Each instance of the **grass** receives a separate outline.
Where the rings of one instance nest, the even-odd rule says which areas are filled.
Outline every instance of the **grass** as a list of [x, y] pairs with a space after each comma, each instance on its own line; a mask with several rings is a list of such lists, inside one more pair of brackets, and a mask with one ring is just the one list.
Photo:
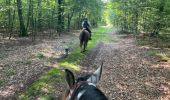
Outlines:
[[169, 55], [165, 53], [159, 53], [155, 55], [160, 58], [161, 61], [165, 62], [169, 62], [170, 60], [170, 55]]
[[1, 88], [4, 84], [4, 81], [2, 80], [0, 80], [0, 86]]
[[157, 52], [152, 50], [151, 52], [151, 50], [147, 52], [146, 51], [147, 55], [152, 56], [156, 56]]
[[41, 59], [45, 58], [44, 54], [40, 52], [35, 55], [35, 56], [40, 59]]
[[52, 100], [53, 97], [55, 100], [54, 92], [55, 94], [55, 87], [57, 83], [61, 83], [63, 74], [61, 71], [62, 70], [56, 69], [52, 69], [54, 70], [50, 70], [47, 74], [43, 76], [29, 88], [28, 89], [26, 92], [19, 97], [22, 100], [33, 100], [37, 97], [40, 98], [44, 98], [44, 100]]
[[[100, 27], [92, 30], [93, 34], [92, 39], [88, 44], [88, 51], [82, 54], [81, 52], [80, 54], [80, 48], [78, 47], [72, 52], [71, 53], [68, 57], [59, 61], [58, 67], [51, 70], [46, 74], [44, 75], [36, 82], [30, 87], [26, 90], [26, 92], [19, 97], [20, 99], [21, 100], [33, 100], [37, 98], [41, 99], [42, 100], [50, 100], [57, 99], [55, 96], [55, 90], [57, 86], [57, 84], [64, 84], [64, 74], [62, 70], [60, 69], [66, 69], [64, 68], [70, 69], [77, 72], [81, 70], [80, 66], [79, 68], [80, 63], [92, 49], [96, 47], [97, 43], [104, 42], [104, 43], [108, 43], [112, 41], [112, 39], [107, 35], [103, 33], [105, 33], [111, 31], [111, 29], [106, 27]], [[37, 58], [42, 58], [44, 57], [40, 54], [38, 54]]]
[[7, 76], [11, 76], [15, 74], [16, 74], [15, 70], [11, 69], [7, 69], [5, 72], [5, 73]]

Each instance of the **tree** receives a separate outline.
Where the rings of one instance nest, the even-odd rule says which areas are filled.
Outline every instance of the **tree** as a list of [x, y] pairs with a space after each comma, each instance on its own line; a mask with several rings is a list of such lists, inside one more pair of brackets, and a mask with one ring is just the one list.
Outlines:
[[22, 1], [21, 0], [17, 0], [17, 3], [18, 13], [20, 25], [20, 36], [28, 36], [24, 23], [22, 11]]
[[[93, 26], [97, 26], [99, 22], [100, 22], [102, 18], [102, 14], [103, 4], [101, 0], [0, 0], [0, 27], [1, 25], [0, 30], [3, 30], [4, 36], [7, 36], [9, 32], [11, 38], [12, 34], [12, 33], [16, 34], [20, 36], [27, 36], [32, 34], [35, 33], [34, 35], [40, 35], [40, 34], [44, 35], [48, 33], [43, 33], [44, 29], [48, 32], [49, 36], [52, 36], [51, 32], [52, 33], [56, 33], [56, 29], [58, 33], [60, 33], [67, 30], [76, 29], [80, 29], [82, 20], [86, 17], [88, 18], [92, 25]], [[18, 17], [17, 15], [16, 13], [18, 13]]]
[[[170, 10], [168, 7], [170, 4], [168, 1], [169, 0], [111, 0], [111, 1], [107, 3], [105, 14], [107, 14], [107, 16], [106, 21], [113, 22], [110, 24], [112, 24], [117, 27], [118, 27], [119, 30], [135, 33], [145, 32], [151, 34], [151, 36], [156, 35], [158, 35], [160, 31], [168, 26], [167, 19], [169, 19], [170, 17], [168, 17], [170, 14], [170, 13], [168, 13]], [[110, 15], [115, 15], [113, 16]]]
[[64, 11], [64, 0], [58, 0], [58, 31], [59, 33], [63, 31], [64, 29], [64, 13], [63, 15]]

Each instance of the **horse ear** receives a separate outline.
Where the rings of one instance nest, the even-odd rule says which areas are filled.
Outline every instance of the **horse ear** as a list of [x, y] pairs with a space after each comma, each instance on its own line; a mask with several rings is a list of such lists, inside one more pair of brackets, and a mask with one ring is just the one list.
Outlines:
[[101, 66], [86, 80], [89, 82], [94, 84], [98, 84], [96, 83], [100, 80], [102, 72], [103, 62], [102, 62]]
[[75, 82], [74, 74], [69, 70], [67, 69], [65, 69], [65, 76], [67, 83], [68, 84], [70, 89], [74, 86]]

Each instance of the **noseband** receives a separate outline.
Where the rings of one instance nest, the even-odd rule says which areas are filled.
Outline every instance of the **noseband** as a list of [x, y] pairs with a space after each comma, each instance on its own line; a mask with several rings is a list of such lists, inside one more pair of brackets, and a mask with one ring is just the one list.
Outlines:
[[[85, 91], [86, 93], [86, 88], [88, 85], [92, 85], [95, 86], [95, 85], [86, 81], [82, 81], [78, 82], [78, 83], [74, 85], [73, 90], [74, 91], [70, 91], [69, 95], [70, 99], [68, 100], [77, 100], [82, 96]], [[81, 93], [80, 95], [78, 94]]]

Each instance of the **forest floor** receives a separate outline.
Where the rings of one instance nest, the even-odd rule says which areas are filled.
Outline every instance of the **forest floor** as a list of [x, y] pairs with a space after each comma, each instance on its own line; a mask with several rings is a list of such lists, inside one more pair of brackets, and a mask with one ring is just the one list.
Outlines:
[[[109, 32], [108, 35], [112, 38], [112, 42], [107, 43], [99, 42], [96, 47], [88, 52], [86, 57], [80, 62], [81, 70], [76, 75], [82, 75], [93, 72], [101, 63], [101, 61], [105, 61], [104, 62], [102, 77], [97, 86], [105, 93], [109, 100], [170, 100], [170, 61], [169, 59], [165, 61], [157, 55], [161, 55], [170, 54], [170, 49], [165, 49], [155, 48], [148, 46], [140, 46], [138, 45], [135, 37], [131, 35], [117, 34], [113, 32]], [[65, 35], [55, 40], [42, 40], [37, 43], [33, 45], [27, 45], [3, 44], [0, 48], [0, 60], [1, 58], [0, 67], [0, 97], [7, 97], [14, 96], [19, 90], [20, 92], [26, 88], [41, 76], [54, 67], [53, 64], [57, 64], [58, 61], [64, 53], [65, 46], [74, 45], [78, 45], [78, 34], [74, 34], [70, 35]], [[57, 98], [64, 90], [66, 83], [61, 82], [55, 83], [55, 94]], [[47, 87], [42, 89], [44, 94], [51, 95], [47, 89], [48, 85], [44, 85]], [[35, 96], [35, 99], [39, 100], [43, 99], [35, 94], [30, 96]], [[91, 39], [94, 41], [94, 38]], [[54, 80], [54, 78], [51, 79]]]
[[156, 53], [161, 54], [166, 54], [170, 55], [170, 49], [165, 49], [155, 48], [147, 46], [141, 46], [137, 45], [136, 39], [133, 36], [129, 35], [122, 35], [114, 33], [109, 33], [109, 35], [115, 40], [119, 40], [116, 42], [110, 43], [108, 44], [100, 43], [87, 57], [82, 64], [82, 66], [86, 66], [90, 70], [95, 70], [94, 66], [100, 66], [102, 60], [104, 63], [103, 71], [101, 80], [98, 84], [100, 89], [106, 94], [109, 99], [110, 100], [169, 100], [170, 98], [170, 60], [165, 62], [160, 59], [160, 58], [156, 56], [155, 57]]
[[29, 38], [14, 38], [10, 40], [6, 39], [0, 41], [0, 99], [11, 99], [16, 98], [18, 97], [18, 93], [20, 93], [30, 86], [30, 84], [34, 83], [39, 77], [46, 73], [55, 66], [51, 66], [55, 63], [57, 63], [58, 59], [64, 57], [65, 49], [67, 47], [69, 47], [69, 45], [78, 45], [79, 42], [78, 35], [79, 32], [76, 31], [71, 34], [60, 35], [62, 36], [55, 38], [52, 39], [47, 37], [37, 37], [36, 41], [32, 42], [33, 41]]

